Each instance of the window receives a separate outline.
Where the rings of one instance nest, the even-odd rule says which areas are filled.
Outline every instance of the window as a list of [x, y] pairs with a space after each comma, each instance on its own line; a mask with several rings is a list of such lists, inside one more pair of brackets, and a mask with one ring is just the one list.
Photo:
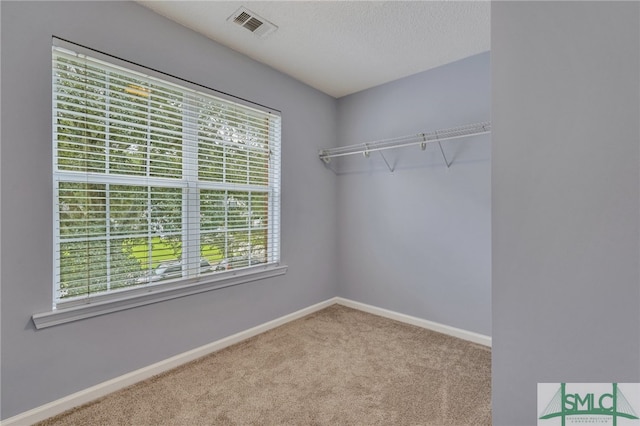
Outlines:
[[128, 295], [218, 279], [238, 270], [249, 271], [277, 265], [279, 261], [280, 149], [280, 115], [273, 111], [265, 111], [156, 77], [154, 71], [139, 72], [140, 66], [125, 67], [54, 45], [53, 50], [53, 142], [55, 307], [61, 307], [116, 297], [124, 291]]

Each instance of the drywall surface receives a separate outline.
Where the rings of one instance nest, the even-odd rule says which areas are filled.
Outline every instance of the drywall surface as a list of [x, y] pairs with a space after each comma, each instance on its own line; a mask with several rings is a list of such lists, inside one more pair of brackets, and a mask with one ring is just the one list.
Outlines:
[[640, 4], [633, 2], [493, 2], [492, 7], [492, 189], [493, 421], [496, 426], [531, 425], [537, 423], [536, 391], [538, 382], [640, 382], [639, 200]]
[[[2, 233], [1, 382], [3, 419], [83, 389], [335, 296], [337, 282], [335, 236], [337, 225], [335, 208], [336, 180], [317, 159], [317, 148], [335, 142], [336, 100], [176, 24], [132, 2], [1, 2], [2, 149], [1, 154]], [[289, 267], [287, 275], [128, 310], [36, 331], [30, 315], [52, 309], [52, 228], [51, 39], [53, 35], [277, 109], [282, 112], [282, 259]]]
[[[384, 152], [385, 159], [373, 151], [367, 159], [361, 155], [336, 160], [329, 165], [338, 170], [339, 252], [339, 296], [482, 334], [491, 335], [490, 134], [441, 143], [451, 168], [445, 165], [438, 144], [431, 144], [423, 151], [417, 146]], [[373, 141], [490, 120], [490, 54], [484, 53], [339, 99], [338, 143], [344, 145]], [[390, 172], [385, 160], [394, 171]]]

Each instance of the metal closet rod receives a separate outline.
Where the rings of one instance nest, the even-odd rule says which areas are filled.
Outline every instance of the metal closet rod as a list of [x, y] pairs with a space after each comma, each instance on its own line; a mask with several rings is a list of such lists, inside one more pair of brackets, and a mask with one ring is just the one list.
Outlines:
[[320, 159], [327, 163], [332, 158], [363, 153], [366, 157], [371, 152], [410, 146], [419, 145], [425, 150], [427, 143], [438, 143], [442, 141], [484, 134], [490, 133], [491, 127], [491, 122], [481, 122], [462, 126], [441, 130], [416, 134], [395, 138], [357, 144], [341, 147], [320, 150], [319, 155]]

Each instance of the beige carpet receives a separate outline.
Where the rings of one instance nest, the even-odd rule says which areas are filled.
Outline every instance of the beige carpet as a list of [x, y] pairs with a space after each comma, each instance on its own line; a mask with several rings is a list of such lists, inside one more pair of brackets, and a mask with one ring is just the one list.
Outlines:
[[40, 423], [46, 425], [469, 425], [491, 425], [490, 396], [490, 348], [337, 305], [328, 308], [275, 329]]

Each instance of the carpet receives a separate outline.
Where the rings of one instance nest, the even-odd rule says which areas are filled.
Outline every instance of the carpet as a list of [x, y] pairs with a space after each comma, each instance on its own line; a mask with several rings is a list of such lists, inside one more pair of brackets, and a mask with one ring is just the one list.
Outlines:
[[334, 305], [264, 333], [39, 423], [39, 426], [68, 425], [360, 425], [491, 425], [491, 351], [484, 346], [338, 305]]

